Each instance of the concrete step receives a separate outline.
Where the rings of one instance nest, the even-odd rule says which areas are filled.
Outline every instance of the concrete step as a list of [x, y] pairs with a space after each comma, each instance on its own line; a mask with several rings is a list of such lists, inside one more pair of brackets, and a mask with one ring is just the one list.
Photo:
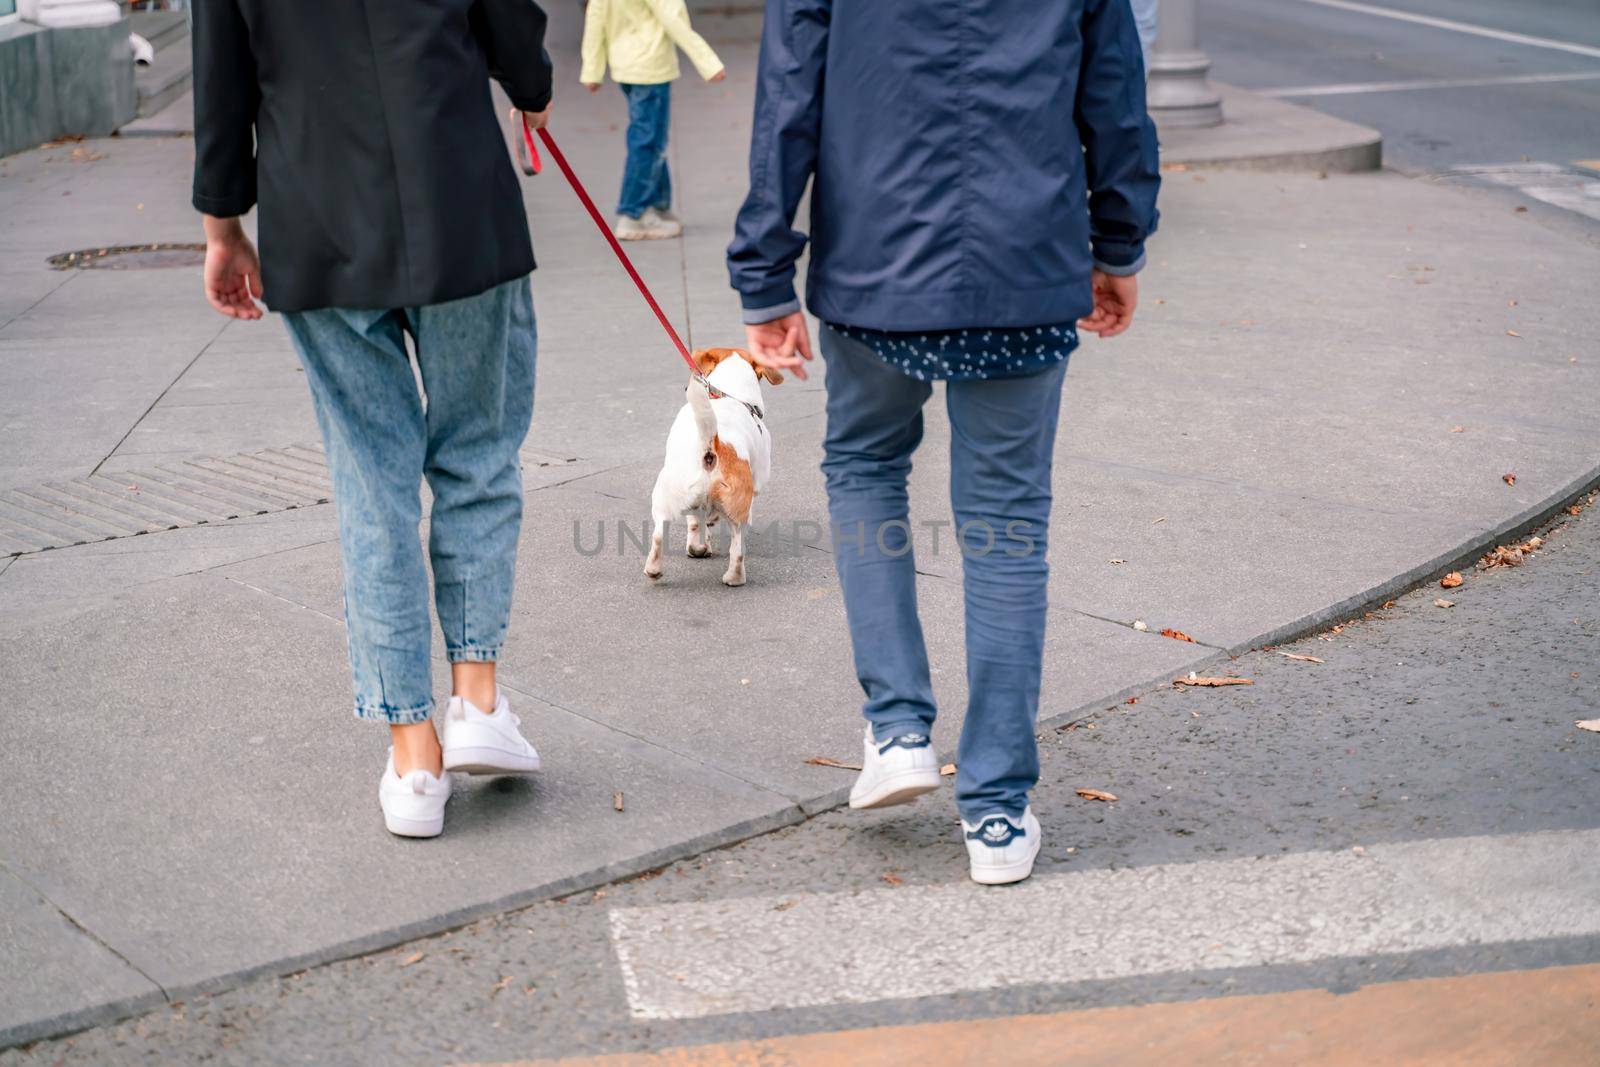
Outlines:
[[139, 11], [129, 14], [130, 31], [147, 39], [155, 50], [159, 51], [188, 37], [189, 27], [187, 13], [182, 11]]
[[192, 51], [186, 29], [184, 33], [166, 46], [157, 50], [152, 65], [136, 67], [135, 80], [138, 97], [138, 114], [141, 118], [151, 116], [162, 110], [189, 90], [192, 80]]

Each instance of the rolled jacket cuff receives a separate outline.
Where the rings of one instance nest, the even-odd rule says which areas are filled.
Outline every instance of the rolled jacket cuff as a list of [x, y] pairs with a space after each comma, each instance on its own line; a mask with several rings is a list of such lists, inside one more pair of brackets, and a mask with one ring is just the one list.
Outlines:
[[801, 310], [801, 304], [797, 298], [792, 298], [787, 301], [769, 307], [755, 308], [746, 307], [742, 313], [742, 322], [747, 325], [759, 325], [792, 314]]
[[251, 189], [223, 196], [209, 196], [196, 191], [192, 194], [192, 206], [202, 214], [219, 218], [232, 218], [246, 215], [256, 203], [255, 191]]
[[1130, 276], [1136, 274], [1145, 266], [1146, 258], [1142, 250], [1132, 262], [1123, 264], [1108, 263], [1097, 256], [1093, 259], [1095, 268], [1106, 274], [1114, 276]]

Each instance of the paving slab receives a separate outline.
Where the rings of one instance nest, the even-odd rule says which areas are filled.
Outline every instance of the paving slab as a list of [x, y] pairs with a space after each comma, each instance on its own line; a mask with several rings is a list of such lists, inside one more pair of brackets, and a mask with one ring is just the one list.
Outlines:
[[[790, 800], [630, 735], [521, 695], [519, 712], [558, 775], [465, 782], [449, 811], [450, 834], [433, 842], [406, 841], [381, 832], [374, 790], [386, 735], [350, 722], [343, 636], [337, 621], [210, 574], [155, 583], [110, 603], [40, 621], [0, 625], [7, 666], [0, 687], [12, 742], [34, 755], [0, 786], [0, 808], [32, 814], [0, 826], [0, 854], [11, 869], [173, 997], [358, 951], [526, 900], [605, 880], [799, 817]], [[106, 806], [101, 785], [106, 766], [145, 768], [119, 804]], [[108, 999], [87, 987], [52, 998], [50, 1016]], [[40, 1021], [45, 1013], [30, 1000], [0, 1022], [6, 1029]], [[75, 694], [75, 716], [48, 714], [63, 692]], [[84, 649], [69, 665], [53, 653], [60, 648]]]
[[166, 1003], [160, 987], [86, 932], [48, 900], [8, 870], [0, 860], [0, 970], [12, 979], [0, 984], [0, 1047], [25, 1042], [39, 1035], [67, 1030], [94, 1020], [81, 1009], [91, 1005], [110, 1004], [126, 1014]]

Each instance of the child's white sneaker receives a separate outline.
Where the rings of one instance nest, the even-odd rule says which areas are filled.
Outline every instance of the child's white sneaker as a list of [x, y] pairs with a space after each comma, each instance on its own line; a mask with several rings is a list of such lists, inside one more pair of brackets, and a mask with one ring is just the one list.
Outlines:
[[879, 742], [870, 723], [865, 730], [862, 769], [850, 793], [849, 806], [855, 809], [886, 807], [905, 803], [940, 787], [939, 762], [926, 732], [908, 731]]
[[486, 713], [460, 696], [451, 697], [445, 712], [442, 732], [443, 764], [445, 770], [468, 774], [523, 774], [539, 770], [541, 763], [537, 750], [519, 733], [520, 719], [511, 712], [503, 694], [499, 693], [493, 713]]
[[394, 835], [423, 838], [438, 836], [442, 830], [445, 806], [451, 795], [451, 780], [448, 772], [439, 777], [426, 770], [416, 768], [403, 777], [396, 774], [392, 747], [379, 786], [379, 798], [387, 829]]
[[666, 237], [671, 238], [681, 235], [683, 227], [680, 219], [669, 209], [650, 207], [644, 212], [642, 218], [648, 224], [663, 229]]
[[1029, 807], [1020, 819], [1014, 819], [1001, 813], [993, 813], [974, 824], [961, 821], [969, 857], [971, 878], [977, 883], [992, 885], [1016, 882], [1029, 878], [1041, 845], [1041, 826]]
[[681, 232], [681, 224], [674, 222], [669, 224], [658, 216], [654, 209], [648, 209], [638, 218], [622, 215], [617, 216], [614, 232], [617, 238], [624, 241], [637, 240], [667, 239], [677, 237]]

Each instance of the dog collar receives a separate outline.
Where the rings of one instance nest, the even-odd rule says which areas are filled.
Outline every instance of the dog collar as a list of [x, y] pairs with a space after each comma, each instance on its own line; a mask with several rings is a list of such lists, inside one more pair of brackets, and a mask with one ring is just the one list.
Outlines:
[[706, 389], [710, 399], [730, 399], [742, 405], [761, 426], [764, 422], [763, 410], [757, 405], [741, 399], [725, 392], [712, 385], [705, 376], [696, 371], [693, 378]]

